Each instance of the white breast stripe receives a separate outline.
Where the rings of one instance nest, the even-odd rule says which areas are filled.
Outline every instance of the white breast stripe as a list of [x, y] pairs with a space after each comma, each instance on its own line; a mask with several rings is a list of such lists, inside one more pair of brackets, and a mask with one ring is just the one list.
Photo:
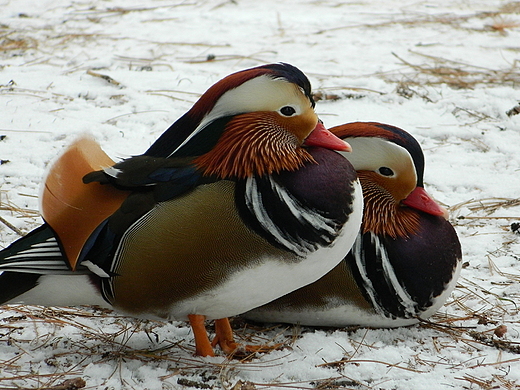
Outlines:
[[[375, 250], [375, 256], [381, 259], [386, 285], [393, 289], [400, 304], [405, 313], [404, 318], [408, 318], [417, 316], [416, 303], [399, 282], [389, 258], [385, 247], [377, 235], [370, 233], [371, 243]], [[360, 275], [362, 279], [365, 290], [376, 312], [381, 315], [387, 317], [388, 313], [380, 303], [377, 297], [377, 292], [372, 282], [366, 272], [366, 262], [365, 255], [362, 243], [362, 236], [358, 235], [356, 241], [351, 249]]]
[[[305, 256], [316, 249], [314, 244], [303, 240], [293, 241], [280, 228], [277, 224], [273, 222], [266, 211], [266, 207], [271, 205], [265, 206], [255, 178], [251, 177], [246, 179], [245, 199], [247, 206], [254, 215], [265, 231], [269, 232], [276, 241], [291, 251], [300, 256]], [[318, 230], [335, 231], [326, 223], [327, 219], [311, 210], [305, 208], [289, 193], [273, 181], [272, 177], [269, 176], [270, 183], [272, 188], [281, 201], [288, 206], [288, 208], [298, 221], [304, 220], [309, 221], [309, 225]]]
[[366, 264], [364, 250], [362, 242], [362, 234], [358, 234], [355, 242], [351, 249], [351, 251], [355, 260], [358, 271], [361, 277], [366, 291], [375, 310], [378, 314], [382, 316], [386, 316], [386, 312], [379, 304], [376, 298], [375, 294], [375, 290], [371, 281], [366, 272]]
[[387, 252], [384, 246], [376, 235], [372, 234], [372, 243], [376, 248], [376, 255], [382, 259], [382, 264], [387, 284], [391, 285], [396, 293], [400, 303], [403, 308], [408, 315], [413, 316], [417, 315], [416, 307], [416, 303], [405, 290], [401, 284], [400, 284], [393, 267], [390, 262]]
[[306, 221], [310, 223], [319, 230], [323, 230], [330, 234], [335, 234], [335, 228], [330, 224], [330, 220], [316, 212], [310, 209], [304, 209], [285, 188], [280, 186], [275, 183], [271, 176], [269, 178], [272, 187], [276, 192], [280, 198], [284, 201], [289, 208], [291, 212], [298, 220], [302, 221]]
[[261, 225], [269, 231], [278, 242], [286, 247], [290, 250], [301, 255], [301, 249], [296, 246], [293, 242], [286, 240], [278, 226], [272, 222], [266, 211], [260, 194], [258, 190], [256, 179], [249, 177], [246, 181], [245, 197], [247, 206], [253, 213]]

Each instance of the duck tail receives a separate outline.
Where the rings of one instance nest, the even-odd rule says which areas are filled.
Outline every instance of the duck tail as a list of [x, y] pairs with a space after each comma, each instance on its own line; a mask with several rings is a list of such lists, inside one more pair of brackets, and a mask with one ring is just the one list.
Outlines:
[[4, 303], [21, 294], [33, 288], [37, 283], [39, 278], [43, 275], [59, 275], [72, 273], [60, 244], [54, 232], [49, 225], [44, 224], [18, 240], [0, 252], [0, 303]]

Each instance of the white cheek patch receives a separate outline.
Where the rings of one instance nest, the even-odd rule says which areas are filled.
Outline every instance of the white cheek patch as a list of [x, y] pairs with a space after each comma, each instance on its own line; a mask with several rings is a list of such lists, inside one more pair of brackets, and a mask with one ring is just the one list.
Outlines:
[[380, 167], [388, 167], [394, 172], [394, 176], [385, 176], [388, 177], [395, 177], [402, 173], [413, 171], [416, 175], [412, 157], [406, 149], [392, 142], [382, 139], [374, 137], [358, 137], [348, 138], [343, 139], [352, 146], [352, 152], [343, 154], [352, 164], [357, 171], [364, 170], [378, 172]]
[[281, 108], [285, 106], [290, 106], [296, 109], [297, 113], [303, 113], [305, 106], [310, 104], [308, 99], [297, 85], [286, 81], [282, 79], [275, 79], [266, 75], [262, 75], [245, 82], [239, 86], [224, 93], [218, 100], [213, 108], [202, 120], [195, 130], [185, 139], [183, 143], [176, 148], [170, 156], [185, 145], [197, 134], [208, 125], [219, 118], [250, 112], [263, 111], [277, 112]]

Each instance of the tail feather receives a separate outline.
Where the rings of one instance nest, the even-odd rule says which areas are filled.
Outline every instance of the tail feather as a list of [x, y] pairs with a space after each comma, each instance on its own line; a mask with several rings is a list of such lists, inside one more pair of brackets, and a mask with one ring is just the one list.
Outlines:
[[[44, 224], [27, 235], [16, 241], [0, 252], [0, 272], [16, 272], [38, 274], [67, 274], [71, 273], [71, 268], [65, 256], [60, 243], [53, 230], [48, 224]], [[2, 290], [5, 288], [3, 284], [0, 284]]]

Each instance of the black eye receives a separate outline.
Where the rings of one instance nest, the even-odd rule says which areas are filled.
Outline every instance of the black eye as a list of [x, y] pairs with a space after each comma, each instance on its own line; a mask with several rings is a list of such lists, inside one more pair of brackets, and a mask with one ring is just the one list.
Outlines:
[[381, 175], [386, 176], [393, 176], [394, 174], [394, 173], [391, 168], [385, 167], [380, 167], [379, 170], [378, 170]]
[[285, 116], [289, 117], [295, 114], [296, 112], [296, 111], [293, 107], [289, 106], [285, 106], [280, 109], [280, 113]]

